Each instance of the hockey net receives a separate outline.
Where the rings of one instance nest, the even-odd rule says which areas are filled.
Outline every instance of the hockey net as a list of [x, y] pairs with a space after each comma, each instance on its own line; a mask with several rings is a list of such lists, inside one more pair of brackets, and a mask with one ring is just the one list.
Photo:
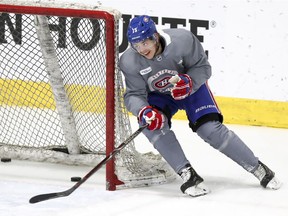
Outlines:
[[[64, 3], [60, 4], [53, 1], [0, 1], [0, 93], [0, 157], [8, 157], [14, 159], [41, 161], [79, 165], [96, 165], [118, 145], [131, 135], [131, 128], [128, 113], [123, 104], [123, 86], [122, 77], [117, 67], [119, 53], [118, 48], [119, 22], [122, 16], [117, 10], [100, 6], [92, 6]], [[158, 184], [170, 181], [175, 178], [174, 172], [159, 155], [151, 154], [142, 154], [137, 151], [133, 141], [112, 160], [107, 163], [106, 170], [107, 190], [115, 190], [117, 186], [122, 187], [136, 187], [145, 185]]]

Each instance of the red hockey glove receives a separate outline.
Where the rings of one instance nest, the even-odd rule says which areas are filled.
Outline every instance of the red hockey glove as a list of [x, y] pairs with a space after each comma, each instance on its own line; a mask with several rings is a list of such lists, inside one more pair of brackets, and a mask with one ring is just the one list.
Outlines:
[[169, 82], [174, 85], [174, 86], [171, 91], [171, 93], [172, 97], [176, 100], [181, 100], [185, 98], [191, 94], [192, 90], [192, 81], [190, 77], [186, 74], [180, 74], [179, 76], [177, 75], [174, 76], [169, 79]]
[[147, 129], [152, 130], [162, 129], [164, 125], [165, 118], [163, 114], [158, 110], [157, 109], [152, 107], [153, 106], [145, 106], [145, 107], [141, 109], [138, 115], [138, 120], [141, 125], [149, 124], [148, 125]]

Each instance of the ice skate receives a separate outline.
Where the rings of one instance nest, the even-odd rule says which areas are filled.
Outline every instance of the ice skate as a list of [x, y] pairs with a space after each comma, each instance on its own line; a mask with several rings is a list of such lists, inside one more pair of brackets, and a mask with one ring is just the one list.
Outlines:
[[210, 192], [210, 191], [203, 181], [203, 178], [198, 175], [194, 169], [190, 166], [184, 168], [179, 175], [180, 175], [183, 180], [183, 183], [180, 188], [183, 193], [193, 197], [201, 196], [206, 194]]
[[268, 188], [276, 190], [280, 188], [282, 184], [275, 176], [275, 173], [271, 170], [264, 164], [260, 161], [259, 160], [259, 165], [258, 167], [253, 174], [257, 177], [260, 181], [261, 186], [265, 188]]

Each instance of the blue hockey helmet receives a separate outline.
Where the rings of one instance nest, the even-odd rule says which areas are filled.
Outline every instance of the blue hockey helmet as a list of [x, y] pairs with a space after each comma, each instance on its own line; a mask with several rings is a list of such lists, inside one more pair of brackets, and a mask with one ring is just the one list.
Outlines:
[[141, 15], [143, 16], [135, 17], [130, 21], [127, 32], [127, 37], [129, 42], [132, 43], [137, 43], [142, 41], [153, 36], [153, 34], [157, 32], [156, 27], [154, 22], [150, 17], [146, 15]]

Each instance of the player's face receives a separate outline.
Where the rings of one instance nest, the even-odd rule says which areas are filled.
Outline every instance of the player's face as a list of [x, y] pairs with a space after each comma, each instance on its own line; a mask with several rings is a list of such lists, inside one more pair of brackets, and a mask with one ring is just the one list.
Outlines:
[[155, 39], [146, 39], [142, 41], [137, 43], [133, 43], [132, 46], [138, 53], [148, 59], [152, 59], [157, 51], [157, 43]]

